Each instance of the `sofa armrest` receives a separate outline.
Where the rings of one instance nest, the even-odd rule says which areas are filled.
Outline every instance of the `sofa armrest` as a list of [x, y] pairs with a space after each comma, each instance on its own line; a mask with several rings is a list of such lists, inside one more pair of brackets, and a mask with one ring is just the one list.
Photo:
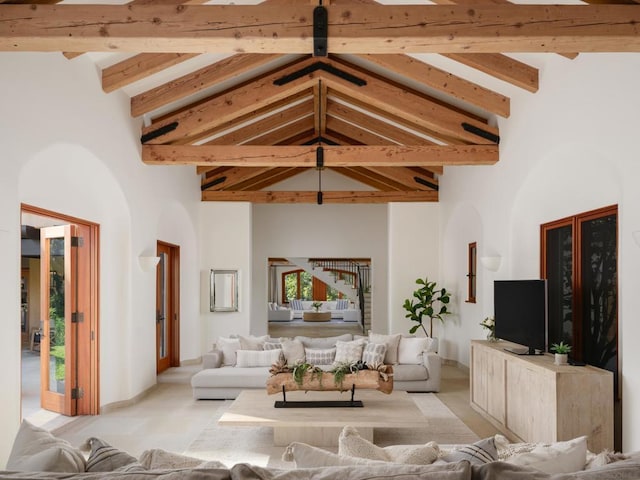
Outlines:
[[203, 369], [214, 368], [220, 368], [222, 365], [222, 355], [223, 357], [222, 351], [218, 350], [213, 350], [203, 354]]
[[424, 364], [429, 374], [429, 380], [433, 380], [435, 383], [436, 381], [439, 386], [441, 378], [441, 364], [442, 360], [440, 356], [436, 353], [432, 352], [423, 352], [423, 358]]

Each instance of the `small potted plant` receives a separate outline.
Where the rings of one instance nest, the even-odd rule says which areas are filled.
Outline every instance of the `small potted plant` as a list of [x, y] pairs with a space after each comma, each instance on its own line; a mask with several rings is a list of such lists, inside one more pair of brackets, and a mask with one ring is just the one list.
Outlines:
[[312, 306], [317, 313], [322, 306], [322, 302], [318, 301], [316, 301], [312, 303]]
[[557, 365], [566, 365], [568, 362], [568, 355], [570, 352], [572, 347], [568, 344], [565, 344], [562, 340], [561, 342], [552, 344], [551, 349], [554, 353], [554, 363]]
[[495, 335], [495, 321], [494, 317], [487, 317], [479, 324], [488, 331], [487, 334], [487, 340], [491, 342], [496, 342], [497, 340], [496, 336]]

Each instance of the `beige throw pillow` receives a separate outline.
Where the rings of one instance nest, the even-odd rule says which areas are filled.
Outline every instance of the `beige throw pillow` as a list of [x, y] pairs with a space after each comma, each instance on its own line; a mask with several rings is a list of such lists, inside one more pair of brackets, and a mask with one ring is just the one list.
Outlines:
[[423, 337], [401, 337], [399, 342], [398, 353], [398, 364], [424, 364], [423, 354], [428, 348], [430, 339]]
[[387, 364], [398, 364], [398, 349], [400, 338], [403, 336], [400, 334], [386, 335], [373, 333], [369, 332], [369, 342], [378, 344], [383, 342], [387, 348], [384, 363]]
[[282, 338], [280, 342], [282, 346], [282, 351], [285, 359], [288, 365], [291, 366], [295, 365], [297, 363], [305, 361], [305, 348], [301, 341]]
[[270, 338], [269, 335], [259, 336], [245, 336], [239, 335], [238, 338], [240, 342], [240, 350], [263, 350], [265, 342]]
[[84, 472], [86, 467], [84, 456], [80, 450], [75, 448], [65, 440], [54, 437], [50, 432], [34, 425], [27, 421], [23, 420], [17, 434], [6, 466], [6, 470], [17, 471], [44, 472], [62, 472], [71, 473]]
[[363, 341], [357, 340], [348, 342], [338, 341], [336, 343], [336, 354], [334, 363], [353, 363], [361, 361], [364, 345]]
[[216, 344], [218, 350], [222, 351], [222, 364], [228, 366], [232, 366], [236, 364], [236, 353], [240, 348], [240, 340], [236, 338], [218, 337]]

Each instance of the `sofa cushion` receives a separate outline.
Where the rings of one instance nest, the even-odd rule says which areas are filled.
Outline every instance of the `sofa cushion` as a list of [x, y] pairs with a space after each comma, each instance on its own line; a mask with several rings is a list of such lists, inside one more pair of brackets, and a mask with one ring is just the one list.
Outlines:
[[402, 365], [398, 364], [393, 366], [393, 375], [394, 381], [398, 382], [403, 381], [423, 381], [429, 379], [429, 373], [427, 369], [424, 365], [410, 365], [406, 364]]
[[386, 350], [386, 344], [381, 344], [367, 343], [364, 348], [362, 356], [362, 360], [368, 365], [375, 365], [384, 363], [384, 361]]
[[423, 352], [428, 349], [430, 339], [423, 337], [401, 337], [399, 341], [398, 352], [398, 364], [423, 364]]
[[34, 425], [27, 421], [23, 420], [15, 438], [6, 466], [7, 470], [18, 471], [26, 471], [65, 472], [72, 473], [85, 471], [85, 460], [81, 451], [75, 448], [65, 440], [54, 437], [50, 432]]
[[362, 354], [364, 346], [364, 342], [358, 340], [345, 342], [343, 341], [336, 341], [336, 350], [335, 363], [354, 363], [362, 360]]
[[129, 467], [126, 471], [142, 471], [146, 469], [138, 463], [137, 459], [129, 454], [114, 447], [103, 440], [98, 438], [92, 437], [86, 441], [90, 445], [91, 449], [86, 465], [86, 472], [109, 472]]
[[395, 445], [384, 447], [379, 447], [368, 440], [361, 437], [357, 430], [353, 427], [349, 426], [345, 426], [339, 436], [338, 451], [339, 455], [393, 462], [395, 463], [427, 465], [432, 463], [437, 459], [439, 451], [438, 445], [434, 442], [422, 445]]
[[236, 353], [240, 348], [240, 341], [238, 338], [218, 337], [216, 344], [218, 350], [222, 351], [222, 365], [236, 365]]
[[268, 367], [279, 361], [282, 354], [282, 349], [275, 349], [273, 350], [237, 350], [237, 360], [236, 367]]
[[498, 456], [493, 435], [470, 445], [466, 445], [459, 449], [455, 450], [440, 459], [449, 462], [456, 462], [466, 460], [473, 464], [480, 465], [498, 460]]
[[346, 334], [341, 335], [329, 337], [315, 338], [303, 336], [296, 336], [295, 339], [301, 341], [305, 348], [330, 348], [336, 346], [337, 341], [352, 341], [353, 339], [352, 334]]
[[378, 334], [370, 332], [369, 335], [369, 343], [384, 343], [387, 348], [384, 364], [394, 364], [398, 363], [398, 347], [400, 339], [402, 335], [398, 334], [388, 335]]
[[281, 338], [280, 342], [282, 346], [282, 351], [285, 359], [288, 365], [292, 366], [297, 363], [305, 361], [305, 347], [302, 342], [296, 339], [290, 340], [292, 339]]
[[197, 372], [191, 379], [191, 386], [195, 388], [265, 388], [266, 381], [269, 376], [269, 367], [240, 367], [224, 366], [217, 369], [207, 369]]
[[303, 310], [302, 301], [299, 299], [290, 299], [289, 304], [290, 308], [293, 310]]
[[239, 335], [238, 338], [240, 342], [240, 350], [263, 350], [265, 342], [270, 338], [269, 335], [259, 336], [245, 336]]
[[279, 341], [275, 342], [265, 342], [264, 346], [264, 350], [274, 350], [278, 349], [282, 350], [282, 343]]
[[336, 353], [336, 347], [332, 348], [322, 349], [317, 349], [305, 348], [305, 352], [306, 362], [315, 365], [331, 365], [335, 361]]
[[583, 470], [586, 462], [587, 446], [587, 436], [582, 436], [571, 440], [560, 442], [556, 442], [547, 446], [538, 446], [529, 452], [516, 455], [506, 460], [509, 463], [517, 465], [535, 468], [549, 474], [564, 473], [568, 473]]

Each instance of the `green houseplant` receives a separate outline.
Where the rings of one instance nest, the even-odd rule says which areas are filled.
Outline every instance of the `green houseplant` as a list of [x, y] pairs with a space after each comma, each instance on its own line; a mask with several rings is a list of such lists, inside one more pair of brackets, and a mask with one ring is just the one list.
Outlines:
[[562, 340], [561, 342], [552, 344], [550, 349], [555, 353], [554, 358], [554, 363], [558, 365], [566, 365], [568, 362], [568, 355], [572, 348], [569, 344], [565, 344]]
[[[433, 328], [433, 320], [437, 319], [444, 323], [444, 316], [451, 313], [448, 308], [450, 300], [450, 293], [444, 288], [438, 288], [437, 283], [428, 281], [428, 277], [424, 279], [418, 278], [415, 283], [421, 286], [414, 291], [411, 299], [406, 299], [402, 307], [409, 312], [404, 316], [417, 323], [410, 328], [409, 333], [414, 334], [419, 328], [423, 328], [424, 334], [432, 338]], [[425, 329], [423, 317], [429, 318], [429, 332]]]

